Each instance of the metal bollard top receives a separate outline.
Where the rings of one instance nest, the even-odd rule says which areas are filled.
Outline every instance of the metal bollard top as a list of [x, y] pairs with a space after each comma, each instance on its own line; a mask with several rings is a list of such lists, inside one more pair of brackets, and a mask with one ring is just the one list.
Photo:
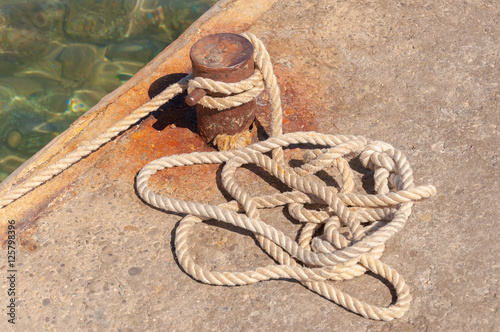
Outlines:
[[196, 42], [191, 49], [190, 56], [193, 67], [193, 77], [203, 77], [230, 83], [238, 82], [252, 75], [254, 70], [253, 61], [253, 45], [245, 38], [239, 35], [228, 33], [221, 33], [208, 36]]

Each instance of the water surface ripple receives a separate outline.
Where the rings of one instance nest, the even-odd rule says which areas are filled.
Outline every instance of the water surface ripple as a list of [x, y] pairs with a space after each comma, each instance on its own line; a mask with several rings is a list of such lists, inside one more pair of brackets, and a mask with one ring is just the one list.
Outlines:
[[0, 182], [25, 161], [63, 131], [75, 120], [94, 105], [106, 94], [120, 86], [176, 38], [217, 0], [40, 0], [36, 1], [0, 0]]

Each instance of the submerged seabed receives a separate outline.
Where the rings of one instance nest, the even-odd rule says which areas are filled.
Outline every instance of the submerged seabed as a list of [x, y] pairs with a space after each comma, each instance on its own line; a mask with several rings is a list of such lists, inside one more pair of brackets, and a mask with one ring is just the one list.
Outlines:
[[217, 0], [64, 0], [36, 1], [0, 0], [0, 181], [65, 129], [77, 118], [93, 106], [106, 94], [114, 90], [133, 75], [177, 37]]

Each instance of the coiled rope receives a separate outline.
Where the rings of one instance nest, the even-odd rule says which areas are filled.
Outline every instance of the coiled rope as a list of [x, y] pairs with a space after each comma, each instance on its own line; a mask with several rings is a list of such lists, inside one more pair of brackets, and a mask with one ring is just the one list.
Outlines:
[[[244, 33], [254, 46], [254, 58], [257, 70], [253, 76], [239, 83], [224, 83], [188, 76], [174, 84], [94, 139], [81, 146], [21, 185], [0, 198], [0, 209], [63, 171], [100, 147], [169, 100], [187, 89], [201, 88], [229, 95], [221, 98], [204, 97], [200, 102], [206, 106], [221, 109], [240, 105], [257, 96], [265, 87], [269, 90], [272, 115], [271, 138], [235, 151], [205, 152], [170, 156], [158, 159], [148, 164], [139, 172], [136, 182], [137, 191], [144, 201], [162, 210], [187, 214], [176, 229], [175, 242], [177, 259], [185, 271], [201, 282], [217, 285], [243, 285], [271, 279], [294, 279], [315, 292], [364, 317], [380, 320], [389, 320], [402, 317], [409, 307], [411, 299], [408, 286], [398, 272], [380, 261], [386, 241], [402, 229], [410, 214], [414, 202], [436, 195], [434, 186], [414, 186], [411, 167], [402, 153], [386, 143], [355, 136], [330, 135], [312, 132], [301, 132], [282, 134], [282, 114], [279, 90], [269, 56], [262, 42], [250, 33]], [[188, 236], [193, 225], [207, 219], [214, 219], [229, 223], [253, 232], [262, 248], [280, 264], [242, 272], [222, 272], [210, 270], [196, 263], [189, 251]], [[154, 192], [148, 185], [151, 176], [165, 168], [224, 162], [221, 176], [223, 185], [236, 200], [216, 206], [166, 197]], [[380, 307], [363, 302], [335, 288], [330, 281], [349, 280], [370, 271], [384, 278], [394, 286], [398, 301], [387, 307]], [[234, 174], [240, 166], [251, 163], [262, 167], [294, 190], [273, 195], [251, 196], [235, 181]], [[287, 205], [290, 215], [305, 224], [297, 241], [259, 219], [259, 209], [276, 207]], [[353, 173], [345, 157], [353, 154], [358, 156], [364, 167], [374, 170], [375, 195], [353, 194]], [[293, 169], [286, 165], [282, 148], [292, 144], [313, 145], [320, 148], [306, 150], [306, 163]], [[328, 186], [313, 174], [328, 167], [337, 168], [341, 175], [338, 188]], [[323, 206], [317, 210], [306, 209], [303, 204], [312, 204]], [[322, 226], [322, 235], [314, 236]], [[272, 158], [266, 156], [267, 151], [272, 153]]]

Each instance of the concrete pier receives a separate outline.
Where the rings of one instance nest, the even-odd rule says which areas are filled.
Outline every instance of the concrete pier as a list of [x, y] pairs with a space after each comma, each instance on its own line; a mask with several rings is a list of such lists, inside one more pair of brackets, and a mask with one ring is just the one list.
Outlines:
[[[405, 153], [413, 169], [416, 184], [434, 184], [439, 195], [416, 205], [405, 229], [389, 241], [382, 260], [401, 272], [411, 289], [413, 301], [405, 317], [389, 322], [371, 321], [348, 311], [292, 281], [279, 280], [238, 287], [217, 287], [196, 282], [178, 266], [172, 248], [172, 233], [181, 216], [152, 209], [137, 197], [133, 183], [138, 171], [150, 161], [166, 155], [213, 150], [197, 135], [194, 111], [179, 98], [55, 178], [0, 211], [1, 233], [5, 238], [9, 220], [15, 220], [18, 230], [16, 265], [16, 331], [440, 331], [496, 331], [500, 323], [498, 292], [500, 271], [499, 242], [499, 103], [500, 5], [495, 1], [401, 1], [397, 2], [304, 0], [250, 1], [221, 1], [131, 80], [111, 94], [0, 185], [0, 195], [103, 130], [151, 98], [181, 73], [190, 72], [188, 52], [192, 44], [209, 33], [250, 31], [263, 40], [271, 56], [281, 91], [284, 113], [284, 132], [315, 131], [324, 133], [361, 135], [390, 143]], [[192, 240], [197, 246], [193, 251], [202, 262], [222, 270], [242, 270], [272, 263], [247, 232], [214, 223], [200, 225]], [[217, 184], [219, 174], [217, 164], [167, 171], [157, 175], [154, 185], [166, 195], [199, 202], [218, 203], [226, 201]], [[389, 288], [380, 280], [368, 275], [337, 284], [339, 288], [367, 302], [388, 306], [393, 299]], [[7, 255], [0, 260], [0, 308], [0, 330], [7, 331], [14, 327], [8, 321]], [[279, 208], [261, 215], [288, 232], [296, 229]], [[268, 107], [264, 95], [258, 102], [257, 118], [266, 129], [269, 125]], [[257, 186], [252, 177], [240, 177], [249, 186]]]

